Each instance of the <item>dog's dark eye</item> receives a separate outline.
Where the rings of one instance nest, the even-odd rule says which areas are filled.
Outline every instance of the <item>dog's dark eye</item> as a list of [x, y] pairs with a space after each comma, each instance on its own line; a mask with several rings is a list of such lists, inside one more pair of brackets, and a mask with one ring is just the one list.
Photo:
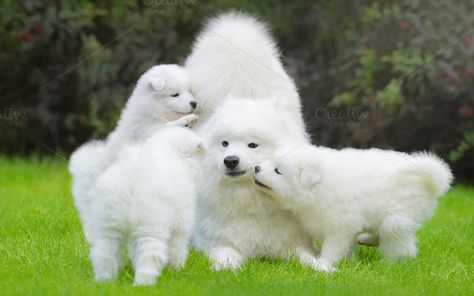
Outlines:
[[276, 168], [274, 169], [275, 173], [276, 173], [280, 175], [282, 175], [280, 171], [279, 172], [278, 168]]
[[172, 94], [171, 97], [178, 97], [179, 95], [179, 93], [174, 93], [176, 94]]
[[222, 141], [222, 146], [224, 147], [226, 147], [230, 144], [226, 141]]
[[250, 148], [257, 148], [259, 145], [255, 143], [249, 143], [248, 146]]

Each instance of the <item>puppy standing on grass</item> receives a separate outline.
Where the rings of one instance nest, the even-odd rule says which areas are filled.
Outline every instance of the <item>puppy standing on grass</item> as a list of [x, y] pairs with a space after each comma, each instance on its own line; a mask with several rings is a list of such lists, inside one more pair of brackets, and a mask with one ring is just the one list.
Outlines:
[[335, 271], [333, 265], [341, 258], [350, 254], [355, 245], [357, 234], [368, 233], [379, 237], [381, 254], [388, 259], [396, 259], [415, 256], [417, 251], [416, 244], [416, 230], [432, 215], [437, 203], [437, 199], [449, 189], [452, 179], [452, 175], [448, 165], [436, 156], [426, 153], [407, 154], [393, 151], [344, 149], [339, 151], [327, 148], [306, 145], [301, 147], [284, 148], [278, 151], [274, 159], [263, 163], [255, 168], [255, 182], [258, 188], [271, 195], [298, 215], [305, 229], [315, 238], [323, 240], [320, 258], [314, 261], [314, 267], [322, 271]]
[[96, 280], [114, 280], [118, 274], [123, 245], [128, 242], [128, 250], [135, 272], [134, 285], [146, 285], [154, 283], [162, 268], [168, 263], [177, 268], [184, 266], [188, 251], [188, 243], [194, 224], [196, 193], [195, 184], [200, 172], [200, 159], [204, 153], [204, 147], [200, 138], [189, 129], [180, 127], [169, 127], [160, 130], [143, 143], [126, 145], [117, 156], [116, 160], [96, 181], [101, 186], [94, 186], [90, 193], [94, 198], [90, 201], [88, 221], [84, 226], [91, 245], [90, 256]]
[[[154, 66], [140, 77], [132, 94], [123, 110], [116, 128], [105, 141], [94, 141], [84, 144], [71, 155], [69, 169], [73, 177], [72, 190], [76, 205], [79, 211], [83, 225], [89, 223], [89, 205], [94, 196], [89, 193], [91, 188], [98, 186], [97, 179], [113, 162], [119, 152], [126, 144], [142, 142], [159, 129], [168, 126], [189, 126], [195, 123], [198, 117], [193, 113], [197, 107], [197, 103], [191, 94], [188, 78], [183, 68], [175, 64]], [[89, 233], [85, 232], [86, 238], [89, 238]]]

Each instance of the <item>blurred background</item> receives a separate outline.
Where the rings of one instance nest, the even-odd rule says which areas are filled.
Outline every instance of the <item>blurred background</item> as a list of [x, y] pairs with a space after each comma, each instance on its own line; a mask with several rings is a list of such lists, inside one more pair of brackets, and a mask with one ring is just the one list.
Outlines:
[[151, 65], [163, 63], [181, 63], [190, 52], [193, 40], [207, 18], [222, 12], [238, 10], [258, 16], [269, 24], [282, 51], [284, 64], [298, 86], [303, 100], [305, 118], [315, 143], [332, 147], [375, 147], [405, 151], [424, 150], [434, 151], [449, 161], [459, 179], [474, 182], [474, 1], [368, 1], [316, 1], [296, 0], [254, 1], [224, 0], [208, 1], [186, 0], [96, 1], [16, 1], [2, 0], [0, 13], [0, 153], [6, 155], [52, 155], [50, 149], [66, 155], [89, 139], [102, 137], [112, 130], [137, 78]]

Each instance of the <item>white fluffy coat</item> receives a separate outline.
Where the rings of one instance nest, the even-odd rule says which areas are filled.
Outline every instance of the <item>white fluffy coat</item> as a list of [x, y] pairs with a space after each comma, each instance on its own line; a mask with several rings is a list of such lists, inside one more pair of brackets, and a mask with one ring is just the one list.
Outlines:
[[93, 197], [87, 208], [79, 209], [88, 213], [84, 225], [84, 230], [90, 242], [90, 256], [96, 280], [111, 280], [117, 278], [123, 246], [128, 243], [129, 254], [135, 271], [135, 285], [154, 284], [162, 268], [168, 263], [175, 267], [183, 267], [188, 251], [188, 242], [194, 226], [196, 193], [195, 182], [200, 172], [200, 159], [204, 150], [202, 142], [193, 132], [186, 128], [170, 127], [159, 131], [143, 143], [126, 145], [118, 155], [116, 161], [101, 174], [90, 193]]
[[[300, 100], [295, 84], [285, 71], [281, 62], [279, 51], [266, 26], [256, 19], [242, 13], [231, 13], [212, 18], [197, 38], [192, 51], [185, 64], [193, 92], [200, 103], [200, 120], [197, 127], [198, 133], [204, 137], [210, 150], [203, 164], [205, 180], [200, 186], [198, 209], [198, 230], [195, 236], [196, 245], [209, 254], [215, 269], [238, 268], [246, 258], [258, 256], [288, 256], [295, 253], [304, 264], [315, 258], [310, 241], [293, 215], [264, 194], [254, 189], [250, 175], [255, 165], [273, 154], [277, 143], [283, 139], [290, 139], [305, 143], [309, 142], [302, 117]], [[227, 169], [222, 162], [229, 156], [239, 157], [240, 163], [234, 170]], [[221, 145], [224, 140], [229, 141], [228, 149]], [[249, 148], [250, 143], [259, 144], [258, 148]], [[235, 97], [225, 100], [228, 95]]]
[[304, 227], [314, 238], [323, 240], [320, 258], [313, 265], [318, 269], [324, 271], [334, 271], [333, 265], [341, 258], [350, 254], [355, 245], [357, 235], [363, 233], [365, 237], [372, 236], [379, 239], [381, 253], [385, 258], [392, 259], [413, 256], [417, 253], [415, 231], [432, 215], [437, 203], [437, 198], [442, 195], [449, 189], [452, 178], [452, 174], [446, 163], [434, 155], [426, 153], [411, 154], [374, 149], [366, 150], [346, 149], [336, 150], [308, 145], [301, 147], [294, 145], [279, 150], [273, 160], [264, 162], [256, 168], [255, 180], [258, 188], [274, 197], [286, 208], [298, 215]]
[[[142, 142], [159, 129], [168, 126], [188, 126], [194, 124], [198, 116], [192, 113], [197, 105], [194, 98], [191, 94], [188, 77], [182, 67], [170, 64], [155, 66], [146, 71], [139, 79], [121, 115], [117, 126], [105, 141], [95, 140], [81, 146], [71, 155], [69, 169], [73, 177], [72, 184], [72, 191], [76, 206], [79, 210], [82, 223], [85, 224], [89, 220], [87, 208], [94, 197], [89, 191], [97, 185], [97, 178], [114, 162], [117, 155], [125, 145]], [[193, 108], [191, 102], [195, 103]]]

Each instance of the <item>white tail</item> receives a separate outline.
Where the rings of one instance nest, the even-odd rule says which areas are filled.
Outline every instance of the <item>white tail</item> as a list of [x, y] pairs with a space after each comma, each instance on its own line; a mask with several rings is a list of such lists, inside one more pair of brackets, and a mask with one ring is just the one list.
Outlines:
[[443, 195], [450, 187], [453, 177], [452, 173], [447, 163], [435, 155], [430, 153], [417, 153], [410, 155], [412, 163], [404, 166], [401, 170], [402, 173], [419, 177], [424, 181], [433, 197], [437, 198]]
[[104, 142], [100, 141], [92, 141], [85, 144], [80, 147], [71, 155], [68, 168], [74, 179], [77, 181], [81, 180], [81, 183], [89, 183], [89, 181], [91, 186], [96, 178], [104, 171], [107, 166], [109, 162], [109, 157], [104, 153], [105, 147]]

